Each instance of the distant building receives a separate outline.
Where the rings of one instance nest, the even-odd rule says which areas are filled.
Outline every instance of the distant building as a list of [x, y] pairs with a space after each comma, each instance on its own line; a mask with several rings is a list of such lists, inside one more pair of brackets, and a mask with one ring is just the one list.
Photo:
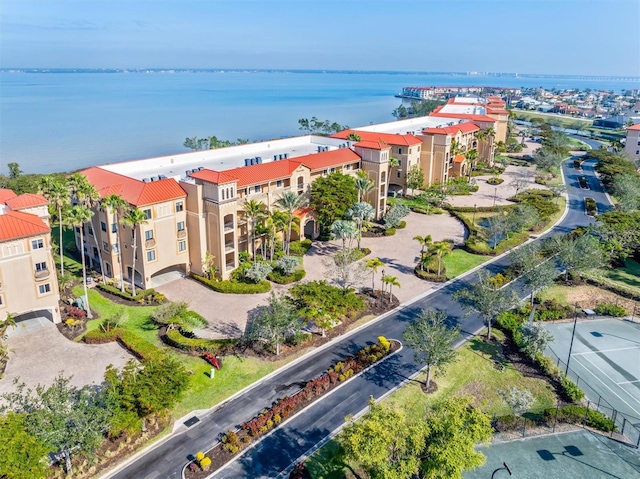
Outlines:
[[16, 195], [12, 190], [0, 189], [0, 320], [4, 320], [9, 313], [15, 315], [18, 321], [36, 316], [42, 316], [55, 323], [60, 322], [59, 297], [55, 266], [53, 257], [49, 222], [48, 201], [42, 195], [28, 194]]
[[628, 156], [634, 160], [640, 160], [640, 123], [634, 125], [627, 128], [627, 131], [625, 147], [625, 152]]
[[619, 129], [624, 127], [631, 119], [630, 117], [622, 115], [618, 115], [594, 120], [593, 125], [595, 127], [609, 129]]

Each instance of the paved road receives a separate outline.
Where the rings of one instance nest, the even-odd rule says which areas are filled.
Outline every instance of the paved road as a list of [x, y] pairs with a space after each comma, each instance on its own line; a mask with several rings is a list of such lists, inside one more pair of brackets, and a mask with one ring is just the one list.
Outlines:
[[[297, 389], [298, 385], [320, 374], [337, 361], [376, 341], [379, 335], [401, 339], [406, 326], [422, 308], [434, 308], [446, 311], [451, 321], [459, 325], [466, 339], [481, 328], [483, 323], [476, 315], [465, 317], [460, 307], [451, 297], [454, 292], [477, 280], [477, 272], [443, 287], [429, 295], [410, 304], [350, 336], [338, 340], [329, 347], [263, 381], [247, 393], [227, 403], [224, 407], [201, 418], [200, 422], [189, 430], [172, 438], [136, 461], [112, 477], [120, 479], [129, 478], [179, 478], [183, 467], [189, 456], [200, 450], [207, 450], [216, 442], [219, 434], [240, 424], [280, 397]], [[345, 416], [358, 413], [365, 407], [369, 397], [379, 398], [419, 371], [423, 365], [414, 362], [412, 350], [406, 348], [395, 355], [316, 402], [302, 414], [296, 416], [254, 447], [246, 451], [234, 462], [215, 476], [221, 478], [275, 478], [294, 461], [343, 424]], [[594, 197], [600, 211], [606, 211], [609, 203], [593, 171], [593, 163], [586, 163], [582, 172], [576, 172], [568, 161], [563, 168], [568, 189], [570, 210], [562, 223], [555, 228], [554, 232], [564, 233], [594, 220], [584, 214], [584, 196]], [[494, 274], [508, 266], [508, 257], [503, 257], [482, 268]], [[588, 176], [591, 191], [579, 189], [577, 177], [581, 175]]]

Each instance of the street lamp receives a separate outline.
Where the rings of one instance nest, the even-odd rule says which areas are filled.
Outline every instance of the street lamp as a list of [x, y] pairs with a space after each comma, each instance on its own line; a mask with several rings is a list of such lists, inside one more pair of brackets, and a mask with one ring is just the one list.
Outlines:
[[477, 209], [477, 204], [474, 204], [474, 208], [472, 224], [475, 226], [475, 217]]
[[503, 467], [501, 467], [493, 471], [491, 478], [494, 479], [495, 474], [499, 471], [504, 470], [506, 470], [511, 477], [512, 473], [509, 467], [506, 463], [507, 462], [503, 462]]
[[495, 208], [496, 204], [497, 190], [497, 187], [495, 187], [494, 190], [494, 198], [493, 205]]
[[572, 351], [572, 350], [575, 334], [577, 322], [577, 302], [574, 306], [574, 321], [571, 339], [569, 352], [566, 364], [565, 375], [566, 377], [568, 374], [569, 365]]

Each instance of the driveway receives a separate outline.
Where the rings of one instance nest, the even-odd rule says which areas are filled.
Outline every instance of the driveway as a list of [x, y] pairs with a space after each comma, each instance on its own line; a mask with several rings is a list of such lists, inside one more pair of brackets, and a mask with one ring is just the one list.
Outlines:
[[13, 383], [14, 379], [18, 378], [30, 387], [40, 384], [49, 386], [60, 371], [66, 376], [73, 376], [70, 383], [79, 387], [89, 384], [100, 384], [103, 380], [105, 370], [109, 363], [119, 368], [124, 366], [128, 360], [134, 357], [115, 342], [101, 345], [92, 345], [70, 341], [60, 334], [55, 325], [50, 323], [38, 329], [9, 337], [7, 344], [10, 350], [9, 359], [5, 373], [0, 382], [0, 394], [15, 390]]

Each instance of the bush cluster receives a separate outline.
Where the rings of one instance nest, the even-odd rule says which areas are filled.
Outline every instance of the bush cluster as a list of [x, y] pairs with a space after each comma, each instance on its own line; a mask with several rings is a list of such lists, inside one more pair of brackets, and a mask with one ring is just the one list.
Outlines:
[[495, 249], [491, 248], [488, 243], [481, 241], [477, 241], [476, 237], [470, 236], [465, 242], [463, 248], [470, 253], [489, 256], [497, 256], [523, 243], [529, 239], [529, 233], [526, 231], [522, 232], [513, 232], [509, 234], [509, 237], [498, 243]]
[[303, 256], [312, 248], [312, 242], [309, 238], [304, 240], [291, 242], [289, 246], [289, 251], [290, 255], [295, 256]]
[[397, 229], [405, 229], [407, 224], [405, 220], [401, 220], [398, 226], [397, 225]]
[[[534, 319], [538, 321], [550, 321], [564, 319], [571, 316], [573, 310], [570, 306], [564, 305], [553, 299], [547, 300], [540, 304], [536, 304], [536, 309], [534, 315]], [[521, 315], [528, 318], [531, 312], [531, 308], [528, 304], [523, 306], [520, 310]]]
[[312, 311], [315, 311], [320, 304], [324, 312], [329, 313], [333, 318], [340, 319], [346, 317], [353, 317], [365, 308], [365, 303], [363, 299], [355, 294], [353, 290], [344, 291], [340, 288], [330, 285], [325, 281], [310, 281], [305, 283], [293, 286], [289, 291], [291, 297], [302, 316], [309, 317], [313, 317]]
[[176, 329], [168, 330], [162, 338], [167, 344], [176, 348], [186, 351], [200, 353], [210, 352], [214, 353], [219, 352], [223, 347], [236, 345], [237, 339], [205, 339], [194, 337], [186, 337], [181, 331]]
[[271, 288], [271, 284], [267, 281], [262, 281], [256, 284], [254, 283], [244, 283], [244, 282], [228, 280], [222, 281], [209, 280], [208, 278], [191, 273], [191, 277], [197, 281], [205, 285], [214, 291], [227, 294], [256, 294], [269, 292]]
[[101, 290], [113, 295], [129, 301], [136, 302], [140, 304], [163, 304], [166, 298], [162, 293], [157, 292], [153, 289], [138, 290], [135, 296], [132, 295], [129, 287], [125, 286], [125, 292], [122, 292], [118, 287], [108, 284], [97, 283], [96, 287]]
[[589, 409], [585, 406], [573, 405], [567, 405], [558, 409], [550, 408], [544, 411], [545, 417], [553, 417], [557, 414], [558, 420], [565, 422], [579, 424], [585, 423], [588, 426], [606, 432], [611, 432], [616, 429], [615, 422], [600, 412], [596, 410]]
[[414, 274], [421, 279], [428, 281], [435, 282], [446, 282], [447, 278], [445, 272], [446, 272], [444, 266], [443, 267], [440, 275], [437, 274], [437, 269], [435, 273], [429, 269], [422, 270], [419, 265], [414, 268]]
[[392, 236], [396, 234], [396, 228], [388, 228], [384, 230], [384, 235], [387, 236]]
[[487, 178], [486, 182], [491, 185], [499, 185], [503, 183], [504, 181], [504, 179], [497, 177], [492, 177], [488, 179]]
[[231, 454], [235, 454], [240, 450], [241, 442], [237, 433], [230, 429], [227, 433], [222, 436], [221, 441], [223, 449], [231, 453]]
[[268, 280], [278, 284], [288, 284], [302, 280], [306, 276], [306, 272], [302, 269], [294, 271], [292, 274], [286, 275], [279, 270], [275, 269], [267, 277]]
[[81, 308], [71, 305], [66, 305], [64, 308], [64, 313], [69, 317], [75, 320], [81, 320], [86, 318], [87, 314], [85, 310]]
[[510, 198], [508, 200], [518, 203], [529, 205], [535, 208], [541, 222], [545, 222], [549, 221], [550, 217], [559, 211], [559, 207], [553, 200], [553, 194], [550, 190], [536, 189], [531, 189], [520, 193]]
[[151, 343], [141, 338], [132, 332], [121, 328], [116, 328], [107, 332], [96, 330], [90, 331], [86, 333], [83, 339], [87, 344], [101, 344], [116, 341], [122, 345], [126, 349], [139, 359], [152, 359], [164, 354], [161, 350]]
[[622, 307], [616, 304], [604, 303], [598, 305], [594, 310], [597, 314], [615, 317], [623, 317], [628, 315], [628, 312]]

